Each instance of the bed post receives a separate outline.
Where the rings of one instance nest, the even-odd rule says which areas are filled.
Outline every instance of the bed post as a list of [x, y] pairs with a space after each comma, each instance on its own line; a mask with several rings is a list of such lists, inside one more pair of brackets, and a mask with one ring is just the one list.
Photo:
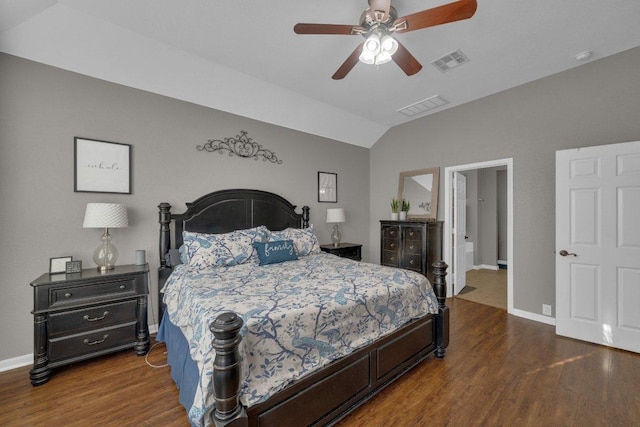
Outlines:
[[302, 224], [302, 228], [306, 228], [309, 227], [310, 217], [310, 207], [308, 206], [303, 206], [302, 211], [303, 211], [302, 215], [302, 219], [303, 223]]
[[165, 256], [168, 252], [171, 244], [170, 229], [171, 215], [170, 211], [171, 207], [170, 203], [163, 202], [158, 205], [159, 211], [160, 234], [159, 239], [159, 250], [160, 266], [158, 270], [158, 289], [157, 293], [158, 297], [158, 325], [162, 318], [164, 310], [164, 304], [163, 304], [160, 291], [164, 285], [172, 270], [166, 264]]
[[213, 380], [215, 399], [215, 408], [210, 417], [216, 427], [245, 427], [249, 424], [245, 408], [239, 402], [240, 379], [241, 375], [240, 357], [238, 348], [242, 338], [239, 332], [243, 324], [243, 319], [233, 312], [226, 312], [219, 315], [210, 326], [210, 330], [214, 334], [213, 345], [215, 352]]
[[435, 356], [442, 359], [445, 355], [445, 350], [449, 343], [449, 309], [445, 304], [447, 289], [445, 276], [447, 275], [447, 271], [448, 266], [444, 261], [440, 260], [432, 264], [434, 268], [434, 289], [438, 302], [438, 313], [436, 316], [436, 345]]

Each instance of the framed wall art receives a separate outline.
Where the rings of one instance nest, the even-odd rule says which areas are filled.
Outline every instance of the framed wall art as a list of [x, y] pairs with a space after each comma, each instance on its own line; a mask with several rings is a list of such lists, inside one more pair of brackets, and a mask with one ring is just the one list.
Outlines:
[[337, 203], [337, 173], [322, 172], [318, 172], [318, 202]]
[[87, 192], [110, 193], [131, 194], [131, 145], [74, 137], [74, 192]]

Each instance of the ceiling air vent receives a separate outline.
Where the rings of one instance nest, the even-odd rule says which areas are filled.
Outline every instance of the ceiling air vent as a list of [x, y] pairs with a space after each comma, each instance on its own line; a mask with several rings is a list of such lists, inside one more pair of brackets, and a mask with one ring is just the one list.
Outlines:
[[400, 109], [397, 111], [407, 116], [412, 117], [436, 108], [440, 107], [449, 103], [449, 102], [440, 96], [436, 95], [431, 97]]
[[453, 68], [465, 63], [469, 62], [469, 58], [459, 50], [457, 50], [431, 62], [431, 64], [438, 68], [441, 72], [445, 72]]

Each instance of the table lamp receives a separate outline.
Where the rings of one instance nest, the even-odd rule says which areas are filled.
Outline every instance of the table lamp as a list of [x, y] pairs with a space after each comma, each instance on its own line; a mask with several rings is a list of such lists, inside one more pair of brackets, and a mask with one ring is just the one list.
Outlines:
[[96, 249], [93, 254], [93, 260], [97, 264], [99, 272], [105, 272], [114, 268], [118, 257], [118, 251], [111, 241], [111, 237], [109, 233], [109, 228], [124, 228], [128, 227], [128, 219], [127, 210], [124, 204], [104, 203], [87, 203], [83, 226], [85, 228], [104, 228], [104, 232], [102, 236], [102, 242]]

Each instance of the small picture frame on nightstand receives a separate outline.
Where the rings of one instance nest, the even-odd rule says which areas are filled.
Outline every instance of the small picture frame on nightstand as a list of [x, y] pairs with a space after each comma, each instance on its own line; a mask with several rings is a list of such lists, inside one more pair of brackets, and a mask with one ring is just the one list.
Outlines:
[[66, 256], [64, 257], [60, 257], [50, 258], [50, 265], [49, 274], [58, 274], [66, 272], [66, 263], [72, 261], [72, 256]]
[[76, 274], [81, 273], [82, 269], [82, 261], [67, 261], [65, 265], [66, 265], [66, 274]]

